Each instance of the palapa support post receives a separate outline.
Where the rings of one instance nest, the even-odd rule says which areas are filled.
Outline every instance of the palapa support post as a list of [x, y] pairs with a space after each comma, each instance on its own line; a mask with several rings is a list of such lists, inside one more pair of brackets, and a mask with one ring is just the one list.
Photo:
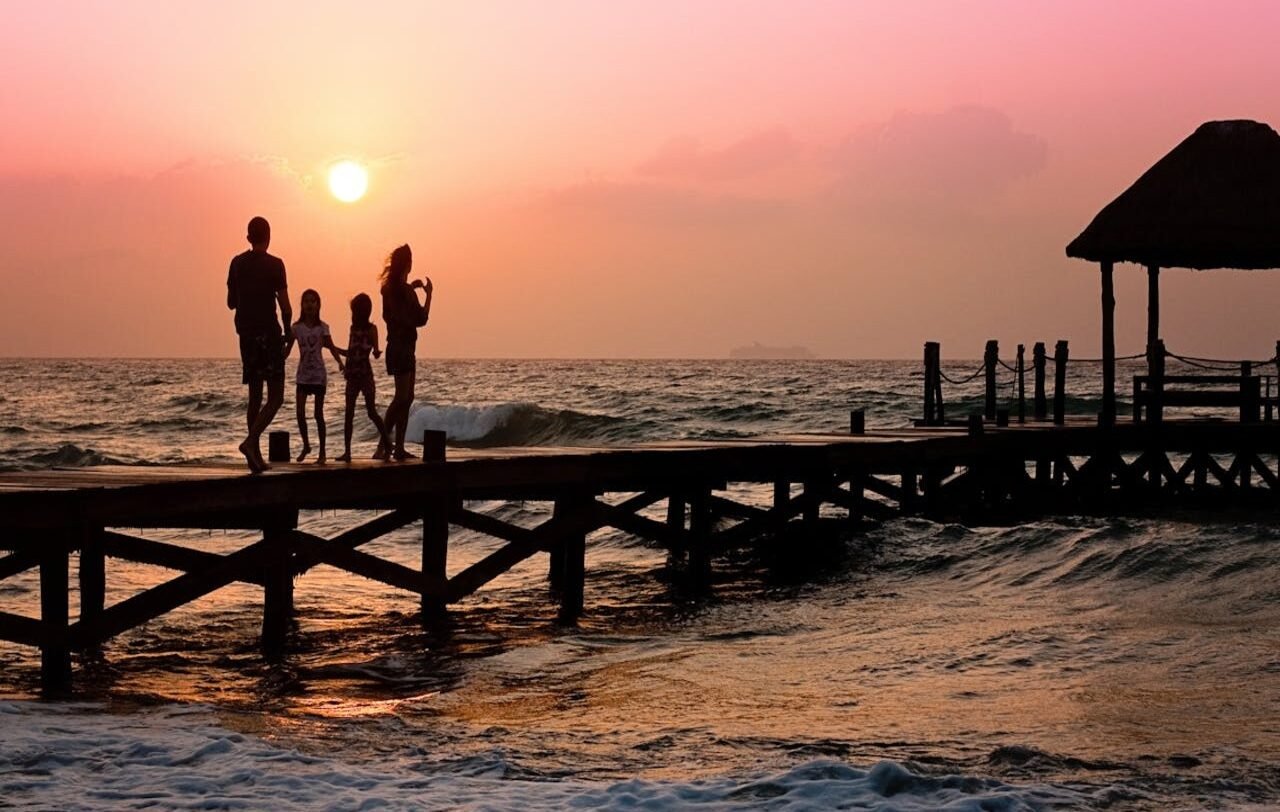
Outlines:
[[850, 411], [850, 434], [857, 436], [865, 434], [865, 409], [855, 409]]
[[41, 547], [39, 568], [41, 619], [40, 623], [41, 651], [41, 690], [46, 695], [57, 695], [69, 689], [71, 681], [71, 665], [69, 645], [69, 604], [68, 561], [70, 550], [66, 536], [58, 533], [52, 541]]
[[1018, 344], [1016, 352], [1016, 365], [1017, 385], [1018, 407], [1018, 423], [1026, 423], [1025, 365], [1025, 349], [1023, 344]]
[[1055, 374], [1054, 411], [1053, 422], [1057, 425], [1064, 425], [1065, 419], [1066, 380], [1069, 351], [1068, 342], [1064, 340], [1058, 340], [1055, 346]]
[[272, 524], [263, 530], [263, 540], [269, 549], [263, 571], [264, 600], [261, 645], [264, 655], [270, 659], [276, 659], [283, 655], [294, 606], [294, 593], [291, 531], [297, 527], [297, 511], [291, 511], [282, 515]]
[[985, 419], [992, 420], [996, 419], [997, 388], [996, 379], [999, 360], [998, 341], [989, 339], [986, 344], [984, 355], [985, 385], [984, 414]]
[[1044, 342], [1036, 342], [1033, 346], [1033, 412], [1035, 421], [1044, 421], [1047, 416], [1047, 408], [1045, 384], [1046, 360], [1046, 350]]
[[1103, 384], [1101, 422], [1106, 425], [1113, 425], [1116, 417], [1115, 370], [1116, 356], [1114, 330], [1114, 321], [1115, 299], [1114, 294], [1113, 261], [1101, 261], [1102, 357], [1102, 368]]
[[290, 436], [288, 431], [276, 430], [268, 433], [268, 462], [279, 462], [286, 463], [291, 461]]
[[80, 606], [80, 617], [82, 621], [95, 619], [102, 614], [105, 604], [105, 587], [106, 583], [105, 558], [103, 547], [103, 528], [86, 527], [80, 530], [79, 576]]

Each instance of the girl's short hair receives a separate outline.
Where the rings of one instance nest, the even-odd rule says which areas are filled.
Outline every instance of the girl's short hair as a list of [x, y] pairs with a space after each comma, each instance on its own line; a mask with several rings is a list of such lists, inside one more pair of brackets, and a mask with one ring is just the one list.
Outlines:
[[372, 300], [366, 293], [360, 293], [351, 299], [350, 303], [352, 315], [353, 324], [357, 326], [365, 326], [369, 324], [372, 312]]

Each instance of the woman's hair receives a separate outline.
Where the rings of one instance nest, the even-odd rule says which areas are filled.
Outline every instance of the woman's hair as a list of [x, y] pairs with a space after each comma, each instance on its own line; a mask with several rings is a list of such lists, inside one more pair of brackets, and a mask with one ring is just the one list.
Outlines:
[[383, 285], [393, 281], [403, 283], [406, 279], [412, 260], [410, 245], [404, 244], [393, 250], [387, 260], [380, 278]]
[[372, 302], [371, 297], [364, 293], [360, 293], [353, 297], [350, 303], [351, 308], [353, 325], [363, 327], [369, 325], [372, 311]]
[[308, 296], [313, 296], [316, 301], [316, 320], [320, 321], [321, 301], [319, 293], [313, 289], [307, 289], [302, 292], [299, 302], [300, 306], [300, 319], [305, 319], [305, 310], [302, 306]]

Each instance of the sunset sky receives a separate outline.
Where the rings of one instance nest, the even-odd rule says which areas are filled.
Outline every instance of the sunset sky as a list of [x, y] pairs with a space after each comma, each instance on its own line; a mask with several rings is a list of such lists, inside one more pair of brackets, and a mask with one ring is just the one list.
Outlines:
[[[1, 354], [13, 356], [235, 356], [237, 343], [224, 299], [227, 262], [244, 247], [245, 222], [260, 213], [275, 227], [272, 250], [286, 261], [294, 301], [307, 286], [321, 291], [326, 321], [345, 336], [350, 295], [375, 288], [384, 255], [405, 241], [436, 286], [436, 310], [419, 346], [420, 357], [720, 357], [742, 343], [804, 344], [823, 357], [917, 357], [925, 340], [941, 340], [944, 356], [975, 357], [992, 336], [1007, 345], [1068, 338], [1081, 355], [1098, 351], [1097, 267], [1065, 258], [1064, 247], [1106, 203], [1204, 120], [1245, 117], [1280, 125], [1280, 2], [716, 2], [532, 1], [527, 2], [27, 3], [8, 6], [0, 44], [0, 261], [9, 312]], [[1172, 351], [1204, 355], [1269, 357], [1280, 334], [1280, 272], [1172, 272], [1164, 275], [1163, 335]], [[1139, 352], [1145, 329], [1145, 274], [1125, 265], [1117, 270], [1117, 350]], [[323, 179], [328, 165], [347, 157], [369, 167], [369, 194], [352, 205], [334, 200]]]

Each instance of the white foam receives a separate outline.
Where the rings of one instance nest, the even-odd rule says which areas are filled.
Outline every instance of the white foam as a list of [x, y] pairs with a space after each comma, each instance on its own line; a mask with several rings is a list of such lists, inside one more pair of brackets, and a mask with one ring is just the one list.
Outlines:
[[348, 763], [336, 758], [311, 756], [218, 726], [210, 708], [173, 706], [125, 714], [108, 714], [93, 706], [23, 702], [0, 703], [0, 804], [67, 810], [116, 808], [213, 809], [528, 809], [723, 809], [758, 808], [785, 810], [849, 808], [875, 810], [1022, 810], [1083, 801], [1082, 796], [1054, 787], [1015, 788], [991, 779], [918, 775], [895, 763], [882, 762], [865, 771], [831, 760], [812, 761], [772, 775], [745, 779], [729, 777], [684, 782], [635, 779], [616, 782], [573, 780], [538, 781], [504, 778], [509, 766], [495, 758], [491, 769], [468, 768], [464, 774], [426, 763], [410, 751], [373, 764]]
[[468, 442], [483, 439], [508, 422], [520, 408], [534, 408], [528, 404], [506, 403], [486, 405], [452, 405], [442, 406], [416, 403], [412, 405], [405, 438], [420, 443], [425, 430], [444, 431], [449, 441]]

